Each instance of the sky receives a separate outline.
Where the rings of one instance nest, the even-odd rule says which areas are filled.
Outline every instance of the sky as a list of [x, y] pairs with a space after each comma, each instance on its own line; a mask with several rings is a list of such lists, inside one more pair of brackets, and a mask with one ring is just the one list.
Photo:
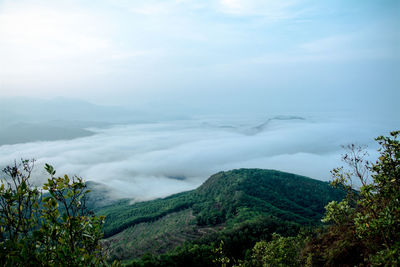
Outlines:
[[400, 96], [400, 1], [343, 0], [335, 1], [290, 0], [284, 1], [260, 0], [151, 0], [147, 1], [131, 0], [71, 0], [67, 1], [21, 0], [0, 0], [0, 97], [23, 96], [46, 98], [63, 97], [82, 99], [98, 104], [134, 106], [151, 109], [175, 109], [185, 112], [233, 113], [238, 112], [288, 112], [355, 111], [371, 113], [400, 114], [398, 100]]

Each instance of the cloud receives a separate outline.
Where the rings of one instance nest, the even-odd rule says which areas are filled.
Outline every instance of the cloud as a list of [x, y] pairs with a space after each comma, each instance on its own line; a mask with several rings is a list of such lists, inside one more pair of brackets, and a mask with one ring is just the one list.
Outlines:
[[[199, 95], [233, 95], [239, 86], [249, 91], [248, 96], [258, 95], [257, 99], [271, 97], [267, 92], [283, 86], [297, 90], [310, 87], [314, 79], [304, 79], [299, 83], [296, 78], [298, 68], [308, 76], [319, 77], [324, 76], [324, 68], [314, 63], [338, 63], [337, 73], [330, 76], [345, 77], [349, 72], [347, 63], [351, 60], [360, 62], [360, 75], [348, 85], [355, 91], [364, 92], [364, 77], [391, 75], [390, 70], [396, 69], [398, 62], [393, 63], [397, 41], [393, 22], [368, 12], [364, 5], [352, 10], [352, 3], [335, 4], [318, 1], [225, 0], [221, 1], [171, 0], [128, 1], [124, 0], [78, 1], [38, 1], [17, 0], [13, 1], [0, 1], [0, 95], [7, 96], [15, 95], [49, 97], [59, 96], [81, 98], [102, 104], [127, 104], [149, 102], [159, 99], [179, 99], [190, 106], [195, 106]], [[372, 28], [364, 33], [366, 37], [356, 40], [336, 40], [342, 36], [351, 36], [365, 27]], [[368, 82], [369, 88], [380, 88], [383, 81], [388, 80], [386, 76], [373, 83]], [[372, 58], [384, 59], [385, 62], [365, 62]], [[392, 9], [389, 4], [381, 13], [386, 15], [386, 9]], [[259, 88], [263, 88], [266, 93], [261, 95]]]
[[[261, 118], [249, 118], [245, 120], [229, 120], [202, 119], [198, 120], [116, 126], [108, 129], [97, 129], [97, 135], [68, 141], [43, 142], [0, 146], [0, 166], [4, 166], [19, 158], [36, 158], [38, 162], [35, 175], [38, 182], [43, 182], [45, 177], [42, 167], [44, 163], [51, 163], [57, 170], [58, 174], [76, 174], [85, 178], [105, 184], [115, 190], [115, 195], [143, 200], [166, 196], [175, 193], [196, 188], [212, 174], [222, 170], [228, 170], [236, 168], [264, 168], [288, 171], [324, 180], [329, 180], [329, 172], [332, 168], [340, 165], [340, 154], [343, 152], [339, 145], [355, 142], [371, 145], [373, 137], [382, 134], [382, 125], [372, 126], [365, 121], [326, 119], [316, 119], [280, 121], [270, 121], [263, 131], [257, 134], [249, 134], [249, 129], [264, 122]], [[376, 148], [372, 145], [371, 152]]]
[[289, 19], [296, 17], [299, 12], [292, 9], [297, 5], [299, 1], [288, 1], [254, 0], [219, 0], [219, 11], [229, 14], [233, 15], [244, 16], [263, 16], [267, 18], [272, 21], [276, 20]]
[[145, 1], [147, 2], [134, 3], [130, 5], [130, 7], [129, 11], [133, 13], [142, 15], [151, 16], [155, 16], [168, 15], [173, 13], [177, 10], [178, 6], [179, 3], [178, 3], [174, 1], [166, 1], [162, 2], [156, 1]]
[[[3, 94], [10, 90], [11, 95], [16, 92], [33, 92], [37, 95], [42, 95], [58, 89], [60, 84], [95, 76], [107, 72], [100, 63], [113, 49], [113, 44], [107, 36], [107, 28], [102, 21], [102, 17], [87, 13], [83, 10], [75, 7], [67, 6], [63, 9], [56, 5], [45, 5], [38, 3], [32, 4], [17, 2], [6, 2], [0, 4], [0, 56], [1, 60], [0, 73], [0, 80], [3, 87]], [[51, 89], [45, 87], [49, 85], [53, 85]], [[70, 88], [71, 92], [77, 88]], [[14, 90], [8, 88], [19, 88]]]
[[[365, 28], [356, 33], [352, 33], [335, 35], [330, 35], [320, 38], [315, 38], [306, 42], [295, 44], [292, 48], [284, 52], [280, 51], [265, 54], [243, 60], [241, 63], [256, 64], [285, 64], [329, 62], [354, 62], [362, 60], [398, 60], [399, 54], [393, 50], [393, 46], [398, 42], [394, 40], [388, 40], [387, 35], [378, 32], [374, 33], [369, 28]], [[376, 44], [377, 40], [382, 43], [378, 46]]]
[[137, 64], [138, 60], [143, 65], [143, 61], [148, 61], [157, 57], [162, 57], [162, 49], [155, 49], [137, 46], [126, 47], [117, 35], [118, 24], [111, 15], [104, 12], [100, 9], [90, 9], [83, 5], [72, 4], [66, 5], [61, 2], [52, 2], [40, 1], [34, 4], [26, 1], [6, 1], [0, 4], [0, 78], [1, 94], [20, 92], [21, 95], [44, 95], [48, 94], [57, 95], [82, 95], [88, 88], [82, 89], [88, 85], [90, 91], [94, 89], [96, 83], [113, 73], [124, 71], [127, 67], [122, 64], [128, 62]]
[[[387, 33], [382, 33], [378, 30], [375, 32], [368, 27], [359, 30], [358, 32], [336, 35], [332, 35], [306, 42], [298, 45], [300, 51], [299, 55], [303, 55], [303, 60], [311, 60], [316, 59], [328, 61], [345, 61], [365, 59], [369, 60], [374, 59], [397, 59], [398, 55], [395, 54], [392, 48], [399, 41], [388, 39]], [[380, 46], [376, 46], [376, 42], [380, 42]]]
[[[3, 59], [9, 52], [14, 52], [11, 56], [19, 58], [29, 56], [27, 60], [36, 61], [49, 61], [64, 60], [72, 57], [77, 58], [87, 55], [91, 55], [104, 52], [110, 48], [110, 43], [94, 25], [101, 19], [92, 15], [79, 10], [61, 10], [57, 8], [38, 6], [30, 6], [19, 9], [19, 5], [6, 5], [0, 14], [0, 32], [1, 40], [0, 44], [3, 52]], [[11, 60], [6, 63], [13, 63]], [[10, 49], [11, 45], [15, 49]]]

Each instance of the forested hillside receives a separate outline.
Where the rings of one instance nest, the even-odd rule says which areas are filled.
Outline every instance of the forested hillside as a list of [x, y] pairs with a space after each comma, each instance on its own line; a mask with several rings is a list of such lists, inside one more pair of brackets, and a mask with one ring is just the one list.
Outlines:
[[104, 230], [109, 253], [111, 257], [125, 260], [141, 256], [148, 252], [158, 255], [164, 253], [169, 252], [187, 242], [201, 244], [207, 247], [206, 253], [211, 253], [210, 244], [225, 239], [226, 247], [231, 247], [231, 256], [244, 257], [245, 250], [251, 248], [261, 237], [270, 239], [272, 233], [279, 232], [284, 235], [296, 234], [301, 227], [314, 226], [319, 224], [324, 212], [324, 207], [330, 200], [341, 200], [344, 196], [344, 192], [330, 187], [328, 183], [293, 174], [272, 170], [250, 169], [240, 169], [215, 174], [196, 190], [176, 194], [166, 198], [132, 204], [128, 199], [119, 201], [111, 205], [94, 209], [98, 215], [106, 215]]

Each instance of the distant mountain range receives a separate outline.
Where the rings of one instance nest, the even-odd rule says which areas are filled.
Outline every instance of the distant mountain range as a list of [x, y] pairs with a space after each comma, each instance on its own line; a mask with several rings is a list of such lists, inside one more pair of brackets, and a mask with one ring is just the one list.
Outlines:
[[247, 135], [255, 135], [260, 133], [266, 130], [270, 127], [272, 122], [276, 121], [280, 122], [285, 121], [304, 121], [307, 119], [306, 118], [299, 116], [278, 115], [280, 116], [274, 116], [266, 119], [262, 122], [257, 124], [258, 123], [250, 124], [252, 123], [233, 124], [235, 123], [228, 124], [230, 123], [215, 123], [203, 122], [204, 127], [215, 127], [232, 131], [234, 131]]
[[39, 141], [48, 141], [70, 139], [92, 135], [94, 133], [86, 128], [92, 127], [103, 127], [115, 124], [139, 121], [143, 114], [137, 111], [129, 110], [119, 107], [97, 105], [84, 101], [65, 98], [57, 98], [48, 100], [33, 98], [16, 97], [12, 98], [0, 98], [0, 145], [21, 143]]
[[13, 144], [24, 143], [28, 142], [41, 141], [47, 141], [62, 140], [73, 139], [79, 137], [89, 136], [95, 133], [92, 132], [81, 127], [71, 126], [67, 124], [62, 125], [58, 126], [51, 123], [26, 123], [21, 122], [13, 124], [7, 125], [0, 128], [0, 145]]
[[257, 241], [273, 232], [286, 231], [293, 231], [301, 226], [314, 226], [319, 224], [324, 212], [324, 207], [330, 200], [341, 200], [344, 196], [344, 192], [331, 187], [328, 183], [297, 175], [273, 170], [251, 169], [240, 169], [214, 174], [196, 190], [176, 194], [166, 198], [143, 202], [133, 203], [128, 199], [117, 200], [104, 206], [98, 206], [99, 193], [104, 195], [104, 191], [93, 189], [87, 205], [93, 208], [98, 215], [107, 215], [104, 228], [105, 232], [105, 242], [110, 256], [117, 259], [127, 260], [139, 257], [147, 253], [158, 255], [170, 252], [186, 242], [203, 243], [216, 242], [223, 236], [236, 235], [242, 231], [244, 226], [250, 232], [246, 235], [240, 237], [243, 246], [252, 246]]
[[[164, 114], [160, 112], [150, 110], [145, 112], [135, 109], [126, 108], [117, 106], [103, 106], [94, 104], [80, 100], [65, 98], [57, 98], [48, 100], [44, 99], [20, 97], [14, 97], [12, 98], [0, 98], [0, 145], [24, 143], [29, 142], [44, 141], [67, 140], [82, 137], [89, 136], [95, 133], [89, 128], [97, 128], [110, 127], [117, 124], [145, 123], [154, 122], [165, 120], [178, 120], [180, 116]], [[211, 124], [207, 122], [203, 122], [204, 127], [210, 127], [221, 128], [238, 132], [247, 135], [255, 135], [267, 129], [273, 121], [281, 121], [306, 120], [302, 117], [296, 116], [276, 116], [271, 118], [267, 118], [264, 122], [244, 125], [227, 124]]]

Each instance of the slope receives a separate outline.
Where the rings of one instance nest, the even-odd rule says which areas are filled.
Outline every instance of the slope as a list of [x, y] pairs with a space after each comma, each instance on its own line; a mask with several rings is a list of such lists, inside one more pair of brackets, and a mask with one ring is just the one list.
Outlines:
[[[131, 204], [129, 200], [121, 200], [109, 206], [97, 208], [95, 213], [106, 215], [105, 232], [110, 248], [110, 254], [117, 258], [128, 258], [140, 256], [147, 252], [158, 254], [166, 252], [187, 241], [204, 238], [216, 232], [231, 232], [246, 223], [268, 217], [273, 218], [274, 222], [299, 225], [315, 225], [319, 224], [324, 211], [324, 207], [329, 201], [343, 199], [344, 193], [331, 187], [328, 183], [293, 174], [272, 170], [250, 169], [241, 169], [224, 172], [220, 172], [210, 177], [205, 183], [195, 190], [176, 194], [166, 198]], [[163, 240], [160, 243], [154, 240]]]

